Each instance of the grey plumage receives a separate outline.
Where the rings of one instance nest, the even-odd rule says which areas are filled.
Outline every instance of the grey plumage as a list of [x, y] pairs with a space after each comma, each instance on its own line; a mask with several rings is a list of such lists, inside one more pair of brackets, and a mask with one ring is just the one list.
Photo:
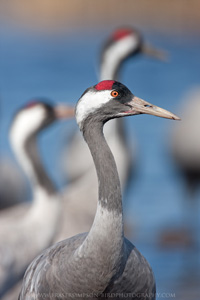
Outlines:
[[[122, 255], [120, 257], [120, 262], [116, 265], [110, 263], [110, 255], [108, 256], [107, 250], [103, 247], [100, 249], [96, 249], [99, 256], [98, 262], [94, 257], [85, 255], [75, 256], [78, 248], [81, 246], [87, 237], [87, 234], [80, 234], [56, 244], [35, 259], [28, 269], [25, 275], [26, 281], [26, 286], [22, 291], [19, 299], [43, 299], [49, 295], [49, 299], [77, 299], [81, 298], [83, 299], [100, 297], [106, 297], [106, 294], [114, 293], [117, 295], [111, 298], [136, 299], [155, 299], [155, 283], [151, 268], [146, 260], [134, 246], [126, 239], [124, 238]], [[102, 272], [102, 265], [106, 266], [107, 272]], [[114, 252], [117, 250], [113, 247]], [[131, 273], [134, 275], [130, 278]], [[76, 264], [72, 264], [75, 260]], [[118, 297], [117, 294], [122, 294]], [[126, 295], [130, 293], [128, 297]]]

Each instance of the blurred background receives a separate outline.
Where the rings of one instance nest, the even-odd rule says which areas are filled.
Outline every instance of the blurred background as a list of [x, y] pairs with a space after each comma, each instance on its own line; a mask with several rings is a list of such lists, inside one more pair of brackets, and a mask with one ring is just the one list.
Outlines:
[[[52, 99], [52, 102], [63, 102], [74, 104], [86, 88], [97, 83], [99, 71], [99, 56], [102, 45], [110, 33], [118, 27], [127, 26], [137, 28], [142, 34], [145, 41], [168, 52], [167, 62], [161, 62], [142, 56], [127, 62], [123, 68], [121, 80], [136, 95], [152, 103], [167, 109], [182, 117], [182, 103], [185, 103], [186, 108], [183, 114], [187, 118], [188, 105], [195, 114], [196, 139], [200, 139], [199, 133], [200, 123], [200, 60], [200, 2], [196, 0], [161, 1], [157, 0], [96, 1], [88, 0], [37, 0], [33, 1], [17, 0], [0, 0], [0, 179], [0, 190], [1, 202], [4, 198], [5, 186], [10, 193], [14, 189], [18, 189], [19, 201], [26, 201], [31, 198], [30, 187], [24, 175], [16, 176], [14, 172], [21, 172], [17, 164], [8, 141], [9, 126], [15, 111], [28, 100], [40, 96]], [[195, 300], [200, 298], [200, 240], [199, 236], [200, 224], [200, 196], [198, 188], [194, 193], [188, 192], [185, 178], [182, 174], [183, 168], [179, 168], [177, 156], [173, 154], [173, 142], [176, 138], [177, 123], [145, 115], [126, 119], [127, 137], [130, 144], [132, 143], [132, 133], [137, 141], [137, 168], [124, 195], [124, 205], [125, 215], [130, 224], [129, 237], [150, 263], [154, 271], [157, 284], [157, 299], [188, 299]], [[63, 169], [62, 152], [67, 145], [71, 133], [77, 125], [74, 120], [51, 127], [40, 138], [41, 155], [50, 176], [61, 190], [67, 183], [65, 173]], [[12, 175], [15, 179], [15, 186], [11, 187], [8, 180]], [[194, 97], [196, 100], [195, 105], [190, 102]], [[14, 165], [19, 171], [13, 171]], [[182, 136], [187, 136], [187, 129]]]

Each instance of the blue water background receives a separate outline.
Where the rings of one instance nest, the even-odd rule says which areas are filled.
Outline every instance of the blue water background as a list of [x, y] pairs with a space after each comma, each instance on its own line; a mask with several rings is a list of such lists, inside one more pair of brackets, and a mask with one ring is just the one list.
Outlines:
[[[200, 267], [199, 248], [195, 250], [178, 248], [169, 249], [159, 246], [159, 239], [161, 231], [165, 228], [173, 228], [180, 225], [184, 222], [184, 183], [177, 173], [169, 152], [170, 147], [170, 136], [175, 122], [145, 115], [126, 119], [127, 137], [131, 145], [137, 144], [137, 167], [136, 176], [131, 179], [129, 188], [124, 198], [125, 215], [133, 224], [132, 240], [149, 261], [155, 273], [157, 283], [158, 299], [200, 299], [199, 281], [200, 277], [199, 272]], [[9, 125], [16, 110], [28, 100], [37, 97], [51, 98], [53, 102], [66, 102], [74, 105], [84, 90], [98, 81], [98, 57], [100, 48], [108, 33], [104, 31], [89, 31], [75, 32], [51, 35], [38, 34], [1, 27], [0, 33], [0, 158], [8, 157], [14, 161], [14, 157], [10, 148], [8, 140]], [[188, 90], [200, 84], [200, 41], [194, 36], [179, 36], [161, 35], [143, 30], [146, 41], [169, 52], [169, 62], [162, 62], [140, 55], [128, 61], [121, 72], [121, 81], [129, 87], [134, 94], [148, 101], [178, 114], [181, 101]], [[65, 185], [65, 179], [61, 171], [60, 154], [72, 131], [77, 126], [74, 120], [55, 125], [40, 135], [39, 142], [43, 161], [52, 178], [60, 189]], [[196, 227], [196, 238], [199, 239], [199, 222]], [[198, 204], [198, 215], [200, 212], [200, 205]]]

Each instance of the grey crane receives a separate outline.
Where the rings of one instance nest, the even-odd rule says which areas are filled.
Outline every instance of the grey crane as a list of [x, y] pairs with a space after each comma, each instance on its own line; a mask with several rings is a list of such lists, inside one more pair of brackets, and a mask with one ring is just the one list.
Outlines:
[[73, 114], [73, 109], [62, 105], [54, 107], [46, 102], [36, 101], [32, 101], [18, 111], [13, 120], [10, 133], [11, 143], [16, 156], [20, 164], [29, 178], [33, 191], [33, 200], [30, 205], [17, 205], [16, 210], [12, 208], [6, 212], [6, 216], [0, 219], [0, 298], [19, 280], [23, 277], [24, 272], [28, 265], [35, 256], [48, 246], [50, 246], [58, 227], [61, 210], [61, 201], [60, 196], [46, 172], [41, 162], [37, 147], [37, 136], [43, 129], [53, 123], [56, 119], [69, 117]]
[[85, 140], [90, 150], [96, 169], [99, 187], [99, 196], [97, 210], [93, 224], [89, 232], [77, 235], [57, 243], [43, 252], [29, 266], [25, 274], [19, 300], [38, 300], [47, 297], [51, 299], [81, 299], [101, 297], [107, 297], [111, 294], [113, 299], [155, 299], [155, 281], [150, 265], [131, 242], [124, 237], [123, 222], [122, 201], [119, 177], [113, 155], [103, 135], [103, 127], [106, 122], [112, 119], [145, 113], [166, 118], [178, 120], [178, 116], [134, 96], [128, 88], [119, 82], [108, 80], [99, 83], [87, 89], [80, 98], [76, 107], [76, 119]]
[[[200, 88], [192, 90], [188, 94], [184, 102], [181, 107], [181, 113], [183, 117], [183, 121], [176, 126], [175, 127], [172, 133], [172, 153], [177, 165], [180, 169], [186, 180], [186, 184], [191, 198], [196, 192], [197, 187], [200, 183], [200, 153], [199, 128], [199, 115], [200, 107], [199, 103], [200, 93]], [[190, 99], [190, 101], [187, 100]]]
[[[93, 221], [96, 209], [96, 202], [92, 200], [96, 197], [97, 200], [97, 181], [95, 175], [95, 170], [90, 153], [87, 146], [84, 142], [78, 130], [76, 130], [67, 146], [62, 163], [67, 172], [68, 181], [65, 206], [65, 211], [67, 211], [67, 217], [63, 219], [61, 230], [55, 240], [58, 241], [82, 231], [88, 231]], [[141, 34], [135, 29], [128, 27], [122, 27], [114, 31], [105, 43], [101, 52], [100, 67], [100, 80], [116, 80], [120, 76], [120, 72], [126, 60], [133, 58], [139, 54], [146, 54], [161, 60], [165, 58], [164, 52], [156, 49], [144, 43]], [[104, 132], [108, 143], [115, 158], [123, 191], [131, 171], [135, 162], [137, 144], [135, 139], [131, 149], [127, 142], [125, 131], [125, 127], [122, 119], [115, 119], [106, 124]], [[78, 200], [82, 197], [82, 203]], [[82, 155], [79, 155], [80, 148]]]
[[186, 93], [183, 101], [180, 106], [180, 113], [182, 117], [182, 122], [176, 124], [171, 132], [171, 141], [170, 154], [171, 154], [176, 167], [183, 179], [185, 184], [185, 188], [183, 191], [183, 200], [181, 213], [182, 215], [182, 223], [179, 227], [162, 231], [161, 242], [163, 245], [180, 246], [195, 246], [196, 242], [198, 218], [198, 203], [196, 198], [198, 189], [200, 185], [200, 141], [199, 137], [200, 103], [200, 88], [194, 88]]

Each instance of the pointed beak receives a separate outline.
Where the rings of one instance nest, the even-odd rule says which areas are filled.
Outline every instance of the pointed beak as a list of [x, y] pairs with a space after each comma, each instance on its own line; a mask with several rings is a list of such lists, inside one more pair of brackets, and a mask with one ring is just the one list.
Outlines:
[[157, 59], [161, 61], [168, 62], [169, 60], [169, 56], [167, 52], [163, 50], [154, 48], [153, 46], [145, 44], [143, 44], [141, 50], [141, 52], [147, 55]]
[[132, 109], [128, 111], [125, 113], [136, 114], [148, 114], [164, 118], [176, 120], [180, 120], [180, 118], [174, 114], [166, 110], [154, 105], [143, 100], [135, 96], [134, 96], [130, 102], [128, 103], [127, 103], [131, 108]]
[[61, 105], [57, 105], [54, 109], [55, 113], [57, 119], [64, 119], [73, 118], [75, 115], [75, 111], [74, 107], [71, 107], [63, 104], [59, 104]]

